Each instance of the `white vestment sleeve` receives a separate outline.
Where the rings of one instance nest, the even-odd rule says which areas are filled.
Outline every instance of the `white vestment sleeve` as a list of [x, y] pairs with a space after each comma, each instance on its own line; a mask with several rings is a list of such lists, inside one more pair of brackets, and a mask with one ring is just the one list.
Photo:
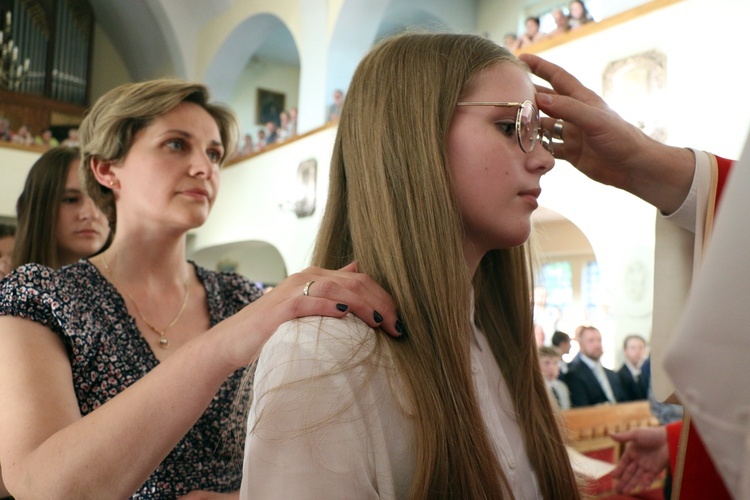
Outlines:
[[746, 144], [741, 160], [734, 165], [725, 187], [710, 241], [706, 248], [700, 270], [696, 277], [683, 317], [665, 356], [666, 368], [676, 387], [678, 397], [691, 413], [693, 421], [727, 487], [734, 498], [750, 498], [747, 478], [750, 471], [748, 448], [750, 437], [750, 303], [750, 200], [750, 141]]
[[674, 392], [674, 387], [666, 374], [663, 364], [664, 354], [684, 309], [694, 272], [700, 261], [703, 245], [703, 238], [711, 186], [711, 156], [704, 152], [693, 150], [696, 160], [694, 179], [689, 193], [681, 207], [671, 215], [656, 218], [656, 233], [654, 274], [654, 296], [652, 334], [650, 339], [651, 349], [652, 385], [655, 398], [662, 402], [668, 400]]

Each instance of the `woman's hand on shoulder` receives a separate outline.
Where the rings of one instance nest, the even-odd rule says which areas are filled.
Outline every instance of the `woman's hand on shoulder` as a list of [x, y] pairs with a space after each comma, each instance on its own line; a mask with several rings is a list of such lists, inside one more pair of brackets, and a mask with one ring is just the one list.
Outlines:
[[395, 303], [390, 295], [370, 277], [357, 271], [356, 263], [352, 263], [339, 270], [328, 270], [316, 267], [310, 267], [287, 278], [261, 298], [251, 303], [236, 315], [223, 322], [231, 329], [236, 322], [245, 326], [245, 332], [250, 321], [258, 335], [245, 336], [249, 341], [244, 348], [240, 345], [234, 355], [241, 357], [237, 361], [237, 366], [243, 366], [254, 359], [266, 339], [272, 335], [281, 324], [294, 319], [311, 316], [343, 317], [351, 312], [373, 328], [381, 328], [393, 337], [400, 337], [406, 332], [397, 314]]
[[310, 316], [319, 316], [342, 317], [351, 312], [373, 328], [381, 327], [392, 336], [397, 337], [402, 336], [403, 328], [397, 315], [395, 304], [391, 296], [369, 276], [358, 272], [356, 263], [352, 263], [339, 270], [328, 270], [316, 267], [310, 267], [285, 279], [261, 300], [268, 299], [279, 315], [279, 320], [273, 329], [280, 324], [291, 319]]

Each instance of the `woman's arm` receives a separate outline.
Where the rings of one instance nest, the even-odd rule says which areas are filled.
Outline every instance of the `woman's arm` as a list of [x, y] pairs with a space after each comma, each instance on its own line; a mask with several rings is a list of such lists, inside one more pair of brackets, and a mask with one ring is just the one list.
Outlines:
[[[0, 408], [9, 409], [0, 413], [0, 461], [8, 490], [18, 498], [84, 498], [88, 497], [119, 498], [128, 496], [140, 486], [200, 417], [226, 378], [236, 370], [254, 361], [262, 345], [281, 323], [294, 318], [315, 315], [342, 317], [348, 312], [335, 306], [348, 302], [375, 327], [388, 321], [394, 333], [396, 314], [392, 299], [369, 278], [349, 272], [312, 269], [292, 276], [269, 293], [182, 347], [127, 389], [84, 417], [80, 415], [73, 385], [70, 364], [62, 342], [49, 328], [29, 320], [8, 316], [0, 318]], [[304, 284], [316, 280], [307, 297], [302, 292]], [[373, 317], [373, 307], [377, 307], [388, 320]]]
[[0, 417], [0, 451], [4, 478], [10, 492], [18, 498], [126, 498], [141, 485], [200, 416], [222, 383], [232, 371], [208, 335], [204, 335], [184, 347], [136, 383], [85, 417], [81, 417], [74, 391], [70, 365], [62, 343], [48, 328], [25, 319], [5, 316], [0, 318], [0, 404], [4, 410]]

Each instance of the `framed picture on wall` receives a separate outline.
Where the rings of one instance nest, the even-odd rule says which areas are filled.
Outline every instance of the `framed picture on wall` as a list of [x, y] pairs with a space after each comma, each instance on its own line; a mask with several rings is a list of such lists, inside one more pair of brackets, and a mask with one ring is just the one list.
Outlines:
[[603, 77], [603, 97], [612, 108], [616, 111], [626, 120], [638, 126], [641, 130], [654, 139], [661, 142], [665, 142], [667, 137], [667, 129], [663, 118], [669, 113], [665, 110], [666, 74], [666, 55], [659, 51], [653, 50], [624, 58], [610, 63], [605, 69]]
[[285, 94], [265, 89], [258, 88], [256, 100], [256, 123], [259, 125], [264, 125], [268, 122], [271, 121], [279, 125], [279, 115], [285, 108]]

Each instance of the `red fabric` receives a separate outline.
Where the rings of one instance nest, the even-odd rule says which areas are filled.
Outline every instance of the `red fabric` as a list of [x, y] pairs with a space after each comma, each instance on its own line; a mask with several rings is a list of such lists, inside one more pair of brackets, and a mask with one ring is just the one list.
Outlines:
[[[717, 471], [700, 437], [691, 423], [688, 439], [688, 445], [685, 456], [682, 484], [680, 491], [680, 500], [731, 500], [732, 498]], [[668, 441], [671, 471], [674, 476], [678, 451], [679, 437], [682, 427], [682, 421], [667, 425], [667, 437]]]
[[673, 477], [676, 469], [676, 465], [678, 454], [679, 443], [682, 426], [682, 421], [679, 421], [666, 425], [668, 446], [669, 451], [670, 469]]
[[[682, 483], [680, 490], [680, 500], [701, 500], [710, 499], [715, 500], [732, 499], [694, 426], [690, 425]], [[674, 475], [678, 453], [678, 448], [682, 422], [667, 425], [667, 435], [671, 470]], [[718, 164], [718, 177], [716, 203], [717, 207], [733, 162], [716, 156]]]
[[730, 170], [733, 163], [733, 161], [722, 158], [716, 156], [718, 167], [717, 199], [717, 207], [727, 179]]

